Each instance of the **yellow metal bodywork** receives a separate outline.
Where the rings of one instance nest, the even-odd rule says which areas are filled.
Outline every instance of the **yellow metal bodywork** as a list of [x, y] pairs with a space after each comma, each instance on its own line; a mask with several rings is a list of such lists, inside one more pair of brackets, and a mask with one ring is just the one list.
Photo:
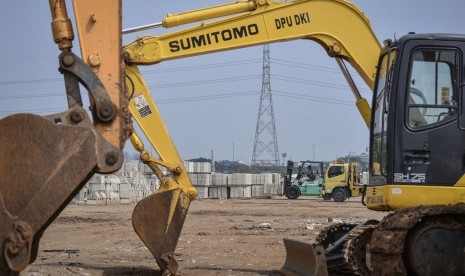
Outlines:
[[374, 186], [368, 186], [366, 192], [366, 207], [372, 210], [383, 211], [391, 211], [423, 205], [445, 205], [461, 203], [465, 202], [465, 187], [451, 186], [442, 186], [438, 185], [432, 186], [408, 185], [402, 185], [390, 184], [392, 185]]
[[129, 109], [132, 115], [151, 144], [158, 153], [159, 159], [149, 156], [147, 151], [143, 152], [144, 148], [140, 139], [134, 133], [129, 137], [135, 147], [141, 154], [143, 161], [148, 164], [156, 172], [156, 165], [160, 165], [166, 167], [174, 178], [174, 182], [160, 173], [155, 172], [163, 184], [157, 192], [161, 192], [177, 188], [181, 188], [186, 194], [191, 195], [196, 194], [195, 188], [193, 187], [179, 155], [154, 102], [145, 82], [142, 77], [137, 66], [132, 65], [127, 65], [125, 69], [126, 73], [126, 85], [128, 89]]
[[[183, 58], [198, 55], [270, 43], [300, 39], [307, 39], [315, 41], [325, 48], [329, 56], [342, 58], [351, 64], [370, 88], [374, 88], [377, 63], [381, 48], [380, 44], [372, 30], [369, 22], [362, 12], [351, 3], [343, 0], [304, 0], [289, 2], [276, 2], [270, 1], [256, 1], [240, 2], [243, 7], [239, 8], [231, 3], [231, 12], [243, 11], [253, 6], [247, 4], [256, 3], [256, 9], [248, 13], [213, 22], [204, 22], [199, 26], [159, 36], [144, 36], [129, 44], [124, 47], [124, 59], [131, 64], [144, 65], [155, 64], [166, 60]], [[365, 99], [357, 99], [356, 104], [366, 125], [370, 125], [371, 113], [369, 105]], [[170, 20], [179, 24], [193, 21], [192, 18], [185, 19], [188, 13], [177, 15], [169, 15], [164, 21]], [[219, 7], [195, 11], [195, 19], [206, 18], [211, 18], [211, 10]], [[225, 5], [219, 8], [229, 7]], [[222, 9], [223, 14], [227, 13]]]
[[[320, 193], [323, 197], [326, 194], [331, 194], [334, 189], [338, 187], [345, 187], [351, 191], [351, 196], [354, 197], [360, 196], [362, 190], [362, 186], [360, 186], [358, 174], [359, 174], [358, 164], [354, 163], [341, 162], [341, 163], [338, 162], [334, 163], [330, 163], [325, 173], [324, 189], [320, 189]], [[339, 166], [344, 167], [344, 173], [340, 175], [332, 177], [329, 177], [328, 173], [330, 168], [335, 166]]]
[[[342, 0], [302, 0], [287, 3], [270, 1], [242, 1], [178, 14], [168, 15], [163, 21], [163, 27], [170, 27], [237, 13], [241, 14], [213, 22], [204, 22], [199, 26], [159, 36], [144, 36], [123, 47], [123, 56], [126, 63], [126, 84], [128, 88], [129, 106], [131, 113], [158, 154], [160, 159], [149, 157], [135, 134], [130, 139], [141, 154], [142, 160], [150, 166], [165, 185], [161, 185], [159, 192], [180, 187], [189, 196], [197, 194], [189, 179], [172, 141], [137, 66], [154, 64], [167, 60], [184, 58], [192, 56], [275, 42], [302, 39], [314, 40], [324, 47], [330, 56], [336, 56], [347, 60], [358, 72], [369, 86], [373, 89], [377, 62], [381, 47], [370, 26], [368, 19], [352, 3]], [[359, 99], [356, 104], [365, 122], [369, 126], [370, 116], [369, 105], [365, 99]], [[162, 175], [157, 165], [165, 166], [169, 169], [174, 179], [175, 184]], [[360, 47], [361, 41], [365, 47]]]
[[[188, 202], [196, 197], [197, 193], [189, 178], [140, 72], [137, 66], [156, 64], [163, 61], [276, 42], [300, 39], [306, 39], [315, 41], [325, 48], [329, 56], [347, 60], [358, 72], [370, 88], [374, 87], [377, 62], [381, 47], [370, 26], [368, 19], [351, 3], [341, 0], [300, 0], [287, 3], [268, 0], [252, 0], [233, 3], [167, 16], [163, 21], [164, 28], [230, 15], [225, 19], [203, 23], [199, 26], [159, 36], [143, 36], [123, 47], [123, 56], [125, 64], [127, 94], [129, 101], [129, 109], [134, 118], [158, 154], [159, 158], [153, 158], [145, 149], [140, 139], [134, 132], [129, 138], [141, 155], [141, 160], [150, 166], [156, 175], [160, 178], [162, 185], [145, 203], [144, 208], [136, 208], [133, 217], [133, 224], [137, 233], [154, 255], [162, 268], [167, 268], [173, 272], [171, 264], [165, 264], [160, 256], [175, 249], [172, 245], [162, 249], [156, 247], [157, 239], [174, 240], [180, 232], [180, 228], [170, 234], [168, 229], [165, 235], [143, 233], [146, 227], [142, 226], [146, 220], [145, 214], [141, 210], [160, 205], [161, 213], [168, 210], [167, 225], [177, 225], [172, 220], [179, 221], [183, 214], [187, 214]], [[370, 124], [370, 109], [366, 100], [357, 98], [357, 106], [366, 124]], [[161, 201], [166, 198], [167, 192], [174, 192], [169, 206], [162, 207]], [[163, 166], [169, 169], [171, 175], [165, 177], [158, 166]], [[153, 228], [163, 222], [159, 221], [154, 224]], [[156, 220], [164, 220], [164, 215]], [[175, 210], [184, 210], [176, 213]]]
[[267, 1], [252, 12], [218, 21], [208, 23], [204, 22], [199, 26], [159, 36], [144, 36], [129, 44], [124, 47], [125, 57], [132, 63], [143, 65], [155, 64], [165, 60], [184, 58], [185, 57], [270, 43], [300, 39], [309, 39], [317, 42], [324, 47], [330, 56], [338, 56], [348, 61], [357, 71], [370, 88], [374, 87], [376, 67], [381, 48], [380, 44], [372, 30], [368, 20], [360, 10], [350, 2], [339, 0], [303, 0], [290, 2], [281, 2]]
[[257, 5], [255, 0], [251, 0], [247, 1], [240, 1], [233, 3], [225, 4], [212, 7], [189, 11], [184, 13], [176, 14], [170, 14], [165, 17], [162, 23], [163, 27], [168, 28], [191, 23], [209, 19], [214, 18], [231, 15], [244, 12], [252, 11], [256, 9]]

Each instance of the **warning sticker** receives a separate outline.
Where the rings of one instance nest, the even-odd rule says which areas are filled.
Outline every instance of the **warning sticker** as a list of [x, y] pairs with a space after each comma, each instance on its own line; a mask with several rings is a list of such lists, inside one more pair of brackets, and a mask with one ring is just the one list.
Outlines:
[[146, 101], [145, 97], [141, 94], [136, 94], [138, 95], [134, 95], [134, 104], [138, 111], [141, 117], [143, 118], [151, 114], [152, 114], [152, 112]]

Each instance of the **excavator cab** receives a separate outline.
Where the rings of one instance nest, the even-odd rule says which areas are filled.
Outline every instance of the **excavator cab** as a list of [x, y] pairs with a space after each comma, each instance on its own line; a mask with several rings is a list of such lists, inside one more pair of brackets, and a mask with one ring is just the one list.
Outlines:
[[[464, 75], [463, 69], [465, 37], [456, 35], [427, 34], [429, 35], [409, 34], [394, 42], [384, 49], [381, 55], [376, 88], [372, 104], [373, 112], [370, 141], [371, 145], [370, 160], [371, 170], [369, 192], [367, 192], [367, 206], [372, 209], [387, 209], [392, 210], [420, 205], [420, 195], [431, 198], [430, 204], [447, 204], [451, 198], [460, 203], [461, 195], [446, 192], [452, 187], [460, 186], [465, 170], [463, 165], [465, 145], [461, 142], [465, 136], [465, 124], [461, 94]], [[392, 189], [391, 185], [399, 186], [400, 191], [396, 196], [396, 206], [387, 204], [391, 195], [378, 192], [381, 188], [385, 191]], [[441, 190], [441, 197], [436, 193]], [[448, 194], [445, 199], [443, 192]], [[375, 192], [373, 196], [371, 189]]]
[[372, 121], [370, 139], [371, 148], [370, 157], [370, 183], [366, 191], [366, 205], [371, 210], [398, 211], [386, 217], [374, 231], [371, 240], [371, 259], [375, 272], [383, 269], [386, 274], [436, 275], [441, 274], [452, 274], [457, 275], [465, 273], [464, 259], [465, 231], [463, 223], [465, 217], [464, 196], [464, 173], [465, 131], [462, 93], [464, 76], [465, 36], [459, 35], [431, 34], [415, 34], [411, 33], [394, 42], [388, 42], [386, 47], [382, 52], [379, 64], [377, 82], [372, 105]]
[[[464, 75], [465, 36], [437, 34], [415, 34], [411, 33], [395, 41], [386, 41], [380, 55], [373, 98], [370, 134], [370, 182], [362, 199], [369, 209], [381, 211], [395, 211], [385, 217], [381, 222], [373, 221], [357, 224], [335, 224], [322, 231], [314, 245], [284, 240], [288, 256], [282, 271], [290, 271], [299, 275], [319, 275], [321, 263], [325, 263], [329, 273], [353, 273], [357, 275], [463, 275], [465, 271], [464, 258], [465, 234], [464, 173], [465, 131], [462, 90]], [[308, 254], [305, 261], [294, 253]]]

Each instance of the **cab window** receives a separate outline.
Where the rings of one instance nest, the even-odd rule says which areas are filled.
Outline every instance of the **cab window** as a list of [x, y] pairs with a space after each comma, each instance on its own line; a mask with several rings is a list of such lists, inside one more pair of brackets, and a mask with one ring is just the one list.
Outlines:
[[409, 86], [407, 89], [407, 124], [410, 129], [419, 129], [449, 121], [457, 117], [458, 85], [459, 54], [457, 51], [448, 49], [419, 49], [414, 52], [410, 63], [409, 80]]
[[333, 166], [329, 168], [328, 173], [328, 178], [336, 177], [337, 176], [344, 174], [344, 167], [342, 166]]
[[374, 113], [371, 137], [371, 168], [372, 176], [371, 180], [374, 182], [383, 182], [385, 181], [387, 166], [387, 143], [388, 117], [389, 109], [390, 93], [395, 63], [394, 63], [397, 53], [394, 48], [389, 50], [389, 51], [381, 56], [378, 67], [377, 80], [377, 86], [375, 92], [373, 105], [373, 113]]

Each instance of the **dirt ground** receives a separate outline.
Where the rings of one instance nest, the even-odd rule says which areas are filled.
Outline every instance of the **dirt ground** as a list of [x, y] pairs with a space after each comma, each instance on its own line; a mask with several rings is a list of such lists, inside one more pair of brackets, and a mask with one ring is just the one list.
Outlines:
[[[273, 199], [199, 200], [192, 202], [176, 252], [176, 258], [179, 262], [181, 275], [277, 275], [285, 259], [285, 251], [282, 239], [287, 236], [312, 242], [322, 228], [332, 223], [340, 221], [357, 222], [372, 218], [380, 219], [388, 213], [369, 211], [360, 202], [360, 198], [353, 198], [348, 201], [341, 203], [303, 196], [296, 201], [278, 197]], [[37, 260], [19, 275], [161, 275], [154, 258], [132, 229], [131, 215], [135, 205], [131, 205], [97, 206], [83, 206], [71, 205], [67, 207], [45, 232], [41, 240]]]

